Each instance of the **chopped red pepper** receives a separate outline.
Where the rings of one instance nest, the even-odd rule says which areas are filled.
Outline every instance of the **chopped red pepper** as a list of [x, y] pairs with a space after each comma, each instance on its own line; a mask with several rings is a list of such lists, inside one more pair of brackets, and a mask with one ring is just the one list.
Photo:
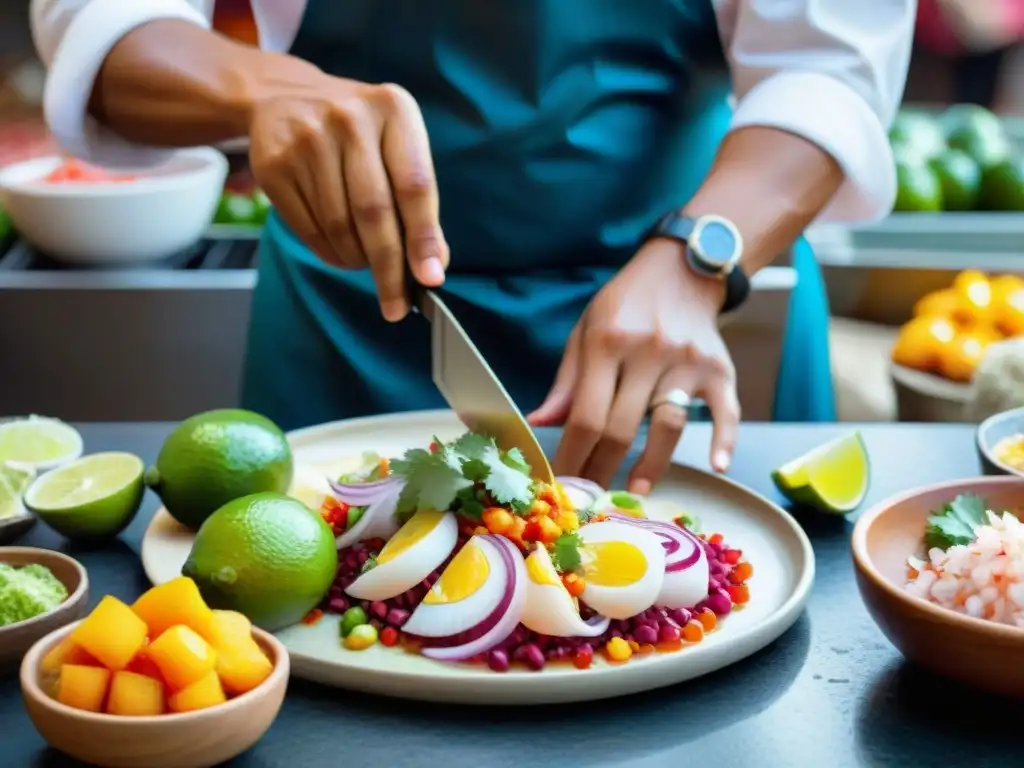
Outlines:
[[317, 607], [304, 617], [301, 622], [302, 624], [312, 626], [319, 622], [323, 615], [323, 611]]

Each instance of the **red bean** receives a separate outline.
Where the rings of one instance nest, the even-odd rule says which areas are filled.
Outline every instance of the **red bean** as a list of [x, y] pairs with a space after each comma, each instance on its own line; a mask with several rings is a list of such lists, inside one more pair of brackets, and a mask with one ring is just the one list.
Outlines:
[[361, 567], [369, 558], [369, 552], [364, 549], [360, 549], [357, 553], [357, 562]]
[[658, 639], [660, 642], [669, 643], [680, 641], [681, 634], [679, 628], [667, 625], [663, 625], [659, 630], [658, 635]]
[[329, 598], [327, 609], [329, 612], [341, 614], [345, 612], [349, 607], [349, 602], [346, 598], [339, 596]]
[[692, 612], [684, 608], [676, 608], [670, 613], [670, 617], [677, 625], [682, 626], [689, 622], [692, 617]]
[[387, 623], [397, 627], [403, 626], [408, 619], [410, 615], [408, 611], [401, 608], [392, 608], [387, 612], [386, 619]]
[[379, 601], [373, 601], [370, 606], [370, 613], [378, 618], [383, 619], [388, 615], [388, 606], [385, 602]]
[[717, 592], [710, 595], [705, 602], [707, 607], [711, 609], [717, 616], [723, 616], [728, 614], [732, 608], [732, 604], [727, 594], [725, 596]]
[[487, 662], [490, 669], [496, 672], [504, 672], [508, 670], [510, 665], [509, 659], [507, 654], [504, 650], [498, 649], [493, 649], [487, 655]]
[[517, 650], [517, 656], [523, 660], [531, 670], [538, 671], [544, 668], [546, 661], [545, 656], [540, 647], [533, 643], [526, 643]]
[[652, 645], [658, 641], [658, 631], [650, 625], [645, 624], [640, 626], [635, 630], [634, 635], [635, 641], [641, 645], [650, 644]]

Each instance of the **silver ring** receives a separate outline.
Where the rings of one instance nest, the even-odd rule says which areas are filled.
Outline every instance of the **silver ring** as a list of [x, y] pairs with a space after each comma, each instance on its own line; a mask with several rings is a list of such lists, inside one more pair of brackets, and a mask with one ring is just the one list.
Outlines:
[[685, 410], [692, 404], [691, 396], [682, 389], [676, 388], [668, 391], [661, 397], [651, 402], [650, 409], [652, 411], [661, 406], [666, 405], [671, 405], [679, 408]]

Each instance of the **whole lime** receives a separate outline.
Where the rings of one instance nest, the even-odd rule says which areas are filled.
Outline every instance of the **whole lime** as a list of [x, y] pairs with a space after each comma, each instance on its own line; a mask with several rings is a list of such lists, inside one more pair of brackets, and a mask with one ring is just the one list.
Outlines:
[[944, 114], [942, 119], [946, 132], [946, 140], [949, 147], [963, 151], [972, 157], [983, 167], [1000, 162], [1010, 154], [1011, 146], [1000, 118], [985, 108], [977, 105], [962, 104], [953, 106]]
[[160, 497], [169, 513], [183, 525], [196, 529], [217, 509], [232, 500], [258, 492], [286, 492], [291, 484], [293, 469], [293, 458], [286, 436], [272, 421], [256, 413], [239, 409], [218, 409], [198, 414], [182, 422], [165, 441], [154, 465], [146, 473], [146, 482]]
[[944, 132], [937, 120], [932, 116], [917, 112], [905, 111], [897, 115], [889, 131], [889, 137], [894, 153], [898, 156], [920, 160], [927, 160], [937, 155], [946, 149]]
[[960, 150], [950, 149], [930, 161], [930, 165], [937, 177], [941, 186], [943, 206], [945, 211], [971, 211], [976, 209], [980, 195], [982, 172], [980, 165], [968, 154]]
[[941, 211], [943, 206], [942, 187], [936, 172], [925, 162], [897, 161], [897, 196], [893, 211], [902, 212], [916, 212]]
[[985, 210], [1024, 212], [1024, 157], [1021, 156], [1007, 159], [984, 169], [982, 178], [981, 197], [981, 204]]
[[233, 500], [213, 513], [199, 529], [182, 573], [195, 581], [203, 597], [212, 608], [238, 611], [267, 631], [275, 631], [296, 623], [317, 606], [329, 589], [336, 575], [338, 560], [334, 534], [322, 518], [296, 499], [277, 493], [260, 493]]

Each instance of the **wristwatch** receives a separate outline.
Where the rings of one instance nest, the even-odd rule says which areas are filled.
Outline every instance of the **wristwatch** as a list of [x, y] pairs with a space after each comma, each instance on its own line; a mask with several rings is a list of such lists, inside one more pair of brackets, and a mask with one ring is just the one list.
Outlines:
[[663, 237], [679, 241], [685, 245], [685, 259], [688, 267], [700, 276], [720, 279], [724, 282], [726, 293], [721, 312], [730, 312], [742, 304], [750, 294], [750, 281], [739, 263], [743, 252], [743, 243], [741, 234], [733, 223], [721, 216], [707, 215], [692, 218], [674, 210], [662, 217], [650, 232], [650, 237]]

